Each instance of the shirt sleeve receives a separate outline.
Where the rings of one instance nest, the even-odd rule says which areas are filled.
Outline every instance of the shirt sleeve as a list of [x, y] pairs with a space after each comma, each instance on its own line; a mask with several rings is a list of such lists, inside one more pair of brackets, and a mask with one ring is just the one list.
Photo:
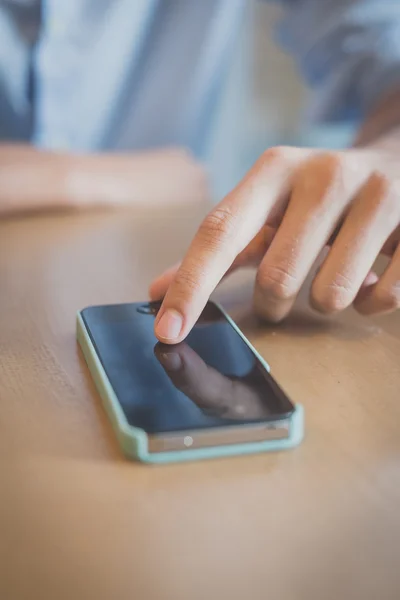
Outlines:
[[400, 0], [282, 0], [286, 10], [285, 15], [278, 29], [278, 36], [281, 43], [295, 58], [301, 71], [312, 90], [310, 113], [311, 120], [315, 122], [340, 121], [359, 121], [383, 94], [396, 86], [400, 86]]

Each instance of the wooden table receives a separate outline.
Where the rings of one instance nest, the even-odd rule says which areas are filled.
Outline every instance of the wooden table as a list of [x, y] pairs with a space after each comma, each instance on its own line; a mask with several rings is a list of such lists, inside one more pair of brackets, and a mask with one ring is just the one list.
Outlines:
[[350, 312], [337, 320], [322, 320], [300, 309], [283, 327], [263, 328], [250, 316], [250, 273], [228, 283], [219, 293], [294, 400], [304, 403], [306, 411], [306, 439], [299, 449], [283, 453], [162, 467], [146, 467], [123, 460], [75, 340], [75, 312], [86, 305], [144, 299], [151, 277], [182, 254], [200, 217], [189, 211], [159, 215], [126, 213], [72, 217], [51, 217], [4, 222], [0, 226], [0, 599], [5, 600], [126, 600], [190, 599], [249, 600], [378, 600], [400, 599], [400, 315], [373, 321], [364, 320]]

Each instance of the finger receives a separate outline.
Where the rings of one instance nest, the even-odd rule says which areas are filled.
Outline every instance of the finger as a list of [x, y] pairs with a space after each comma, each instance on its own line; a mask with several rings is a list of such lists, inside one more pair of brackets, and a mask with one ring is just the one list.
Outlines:
[[[262, 229], [250, 242], [246, 248], [240, 253], [225, 274], [224, 277], [229, 275], [237, 269], [244, 267], [258, 266], [261, 260], [272, 241], [276, 232], [275, 228], [266, 225]], [[149, 296], [152, 301], [162, 299], [165, 295], [168, 289], [175, 277], [181, 263], [177, 263], [165, 271], [157, 278], [153, 281], [149, 289]]]
[[[240, 253], [230, 269], [226, 273], [226, 277], [236, 270], [243, 267], [257, 267], [260, 263], [266, 252], [270, 246], [276, 234], [276, 229], [266, 225], [261, 232], [259, 232], [242, 253]], [[149, 289], [149, 297], [151, 301], [161, 300], [165, 295], [176, 274], [181, 263], [177, 263], [167, 269], [158, 277], [153, 281]], [[364, 285], [370, 285], [376, 282], [378, 278], [376, 274], [371, 272], [371, 276], [375, 280], [367, 280]], [[393, 252], [388, 250], [393, 248], [393, 243], [384, 246], [383, 253], [387, 247], [387, 253], [391, 255]], [[260, 307], [262, 313], [264, 296], [262, 294], [259, 299]]]
[[360, 302], [369, 295], [371, 288], [378, 282], [379, 278], [376, 272], [370, 271], [366, 278], [362, 284], [354, 302]]
[[280, 227], [258, 270], [254, 298], [254, 308], [259, 315], [271, 321], [279, 321], [288, 314], [309, 272], [323, 248], [328, 242], [350, 201], [355, 188], [358, 182], [353, 181], [352, 185], [346, 184], [344, 179], [342, 159], [336, 154], [322, 154], [311, 158], [301, 167], [294, 180], [292, 196]]
[[266, 409], [264, 400], [258, 389], [241, 380], [232, 380], [207, 365], [188, 345], [182, 343], [170, 348], [156, 351], [156, 356], [175, 387], [191, 399], [206, 413], [220, 418], [235, 419], [258, 419], [266, 416]]
[[211, 293], [237, 257], [257, 234], [270, 216], [275, 217], [286, 197], [289, 189], [291, 169], [293, 165], [293, 153], [269, 154], [256, 164], [247, 176], [232, 193], [227, 196], [205, 219], [199, 229], [179, 269], [166, 294], [163, 304], [156, 320], [155, 331], [158, 338], [165, 343], [175, 343], [181, 341], [191, 329], [205, 305]]
[[229, 400], [232, 394], [232, 381], [227, 378], [211, 367], [206, 364], [194, 350], [190, 348], [187, 344], [182, 343], [167, 350], [157, 351], [156, 356], [172, 382], [176, 387], [200, 406], [204, 408], [219, 409], [219, 411], [226, 409], [229, 404]]
[[255, 237], [250, 242], [243, 251], [239, 254], [226, 274], [230, 274], [231, 273], [239, 268], [248, 267], [258, 267], [266, 252], [270, 246], [276, 234], [277, 230], [276, 226], [265, 225]]
[[400, 244], [397, 248], [392, 259], [380, 279], [373, 285], [368, 287], [365, 293], [359, 294], [356, 299], [355, 303], [355, 307], [357, 311], [364, 315], [380, 314], [393, 311], [400, 308]]
[[399, 225], [385, 243], [381, 251], [381, 253], [389, 257], [392, 257], [396, 251], [400, 243], [400, 225]]
[[175, 264], [167, 269], [158, 277], [153, 281], [149, 289], [149, 296], [152, 301], [160, 300], [164, 297], [167, 290], [169, 286], [173, 280], [178, 270], [181, 263], [180, 262]]
[[386, 241], [392, 233], [400, 218], [400, 206], [396, 196], [388, 190], [385, 182], [379, 175], [373, 175], [366, 183], [353, 204], [345, 220], [319, 273], [313, 283], [311, 291], [311, 304], [319, 311], [325, 313], [331, 313], [345, 309], [352, 304]]
[[376, 272], [372, 271], [370, 271], [364, 281], [361, 287], [361, 292], [363, 289], [367, 289], [376, 284], [379, 279], [379, 278]]

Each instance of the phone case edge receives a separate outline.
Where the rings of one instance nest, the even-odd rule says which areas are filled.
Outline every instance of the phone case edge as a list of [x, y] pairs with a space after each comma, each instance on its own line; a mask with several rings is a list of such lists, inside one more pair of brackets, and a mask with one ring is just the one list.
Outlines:
[[[78, 312], [76, 321], [77, 339], [94, 382], [110, 420], [116, 436], [125, 456], [146, 463], [161, 464], [251, 454], [276, 451], [294, 448], [302, 442], [304, 430], [304, 411], [302, 405], [296, 403], [294, 412], [291, 418], [291, 435], [289, 439], [230, 445], [150, 454], [148, 450], [148, 441], [146, 432], [139, 428], [132, 427], [127, 421], [113, 389], [93, 345], [80, 312]], [[269, 366], [266, 362], [253, 347], [247, 338], [221, 306], [217, 305], [240, 336], [256, 355], [269, 372]]]

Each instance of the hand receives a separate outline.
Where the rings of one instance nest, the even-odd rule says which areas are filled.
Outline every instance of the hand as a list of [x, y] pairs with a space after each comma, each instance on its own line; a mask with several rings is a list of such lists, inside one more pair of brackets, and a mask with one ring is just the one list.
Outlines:
[[[376, 147], [329, 153], [297, 148], [274, 148], [266, 151], [239, 185], [205, 218], [180, 266], [172, 268], [154, 282], [150, 290], [151, 299], [165, 298], [156, 320], [156, 336], [165, 343], [175, 343], [184, 339], [196, 321], [211, 293], [224, 275], [239, 267], [253, 265], [258, 268], [255, 291], [255, 306], [258, 313], [272, 321], [279, 321], [288, 314], [301, 287], [321, 250], [327, 245], [331, 247], [312, 285], [310, 301], [315, 309], [326, 314], [340, 311], [353, 304], [363, 315], [391, 311], [400, 307], [400, 153]], [[382, 252], [392, 259], [380, 279], [371, 270], [377, 257]]]
[[254, 420], [267, 417], [267, 409], [260, 394], [245, 378], [239, 379], [228, 378], [206, 364], [195, 351], [184, 343], [166, 349], [159, 344], [155, 345], [155, 355], [174, 385], [208, 415], [233, 420]]

